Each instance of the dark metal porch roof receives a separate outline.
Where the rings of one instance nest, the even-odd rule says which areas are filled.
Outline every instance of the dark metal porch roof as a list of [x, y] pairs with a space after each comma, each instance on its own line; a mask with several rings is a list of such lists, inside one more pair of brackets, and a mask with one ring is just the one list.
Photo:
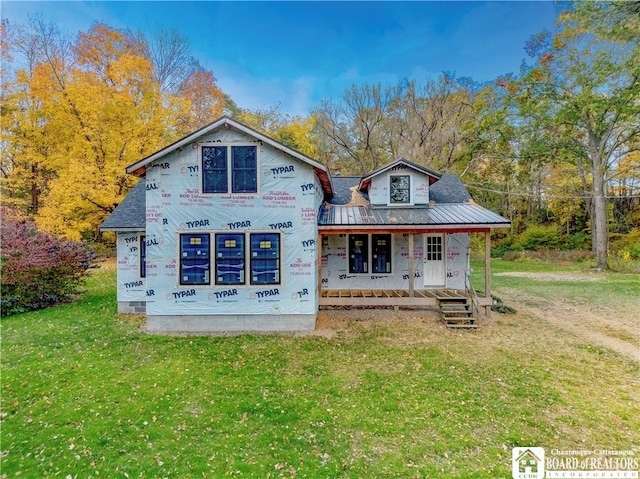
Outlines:
[[507, 227], [511, 224], [509, 220], [495, 213], [472, 202], [465, 203], [451, 203], [417, 207], [388, 207], [323, 205], [320, 211], [318, 222], [320, 229], [361, 228], [391, 227], [399, 229], [403, 227], [420, 227], [436, 229], [492, 228]]

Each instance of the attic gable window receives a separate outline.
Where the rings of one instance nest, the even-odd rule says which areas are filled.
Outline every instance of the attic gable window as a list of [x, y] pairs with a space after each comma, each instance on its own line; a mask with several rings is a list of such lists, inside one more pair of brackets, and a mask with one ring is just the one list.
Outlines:
[[410, 204], [410, 175], [392, 175], [390, 178], [390, 204]]
[[201, 150], [202, 192], [211, 194], [248, 193], [257, 193], [257, 162], [258, 154], [256, 145], [202, 145]]

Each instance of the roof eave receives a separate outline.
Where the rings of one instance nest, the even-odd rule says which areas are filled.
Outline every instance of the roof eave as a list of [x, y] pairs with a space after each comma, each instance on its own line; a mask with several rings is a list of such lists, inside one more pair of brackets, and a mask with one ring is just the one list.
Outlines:
[[468, 224], [446, 225], [439, 225], [435, 224], [431, 225], [411, 224], [353, 224], [347, 225], [343, 224], [329, 225], [318, 224], [318, 229], [320, 233], [325, 232], [332, 232], [337, 234], [346, 231], [350, 232], [361, 231], [387, 231], [398, 232], [411, 231], [434, 232], [482, 232], [498, 228], [508, 228], [511, 224], [495, 223], [489, 224]]
[[362, 182], [369, 180], [373, 177], [385, 172], [401, 163], [405, 164], [408, 167], [417, 171], [425, 174], [431, 177], [435, 180], [439, 179], [442, 175], [442, 174], [420, 165], [410, 161], [403, 158], [400, 158], [362, 177]]
[[324, 187], [328, 188], [327, 195], [333, 195], [333, 188], [331, 182], [331, 178], [327, 166], [310, 157], [279, 142], [243, 124], [238, 122], [227, 116], [224, 116], [214, 122], [194, 132], [151, 155], [144, 158], [126, 168], [127, 173], [142, 177], [145, 174], [147, 165], [172, 151], [194, 142], [197, 138], [223, 126], [229, 128], [233, 127], [247, 134], [255, 137], [261, 141], [279, 150], [312, 166], [319, 176], [324, 175], [326, 180], [319, 178]]
[[130, 226], [124, 227], [119, 227], [101, 226], [99, 231], [106, 232], [143, 232], [146, 230], [145, 226], [131, 227]]

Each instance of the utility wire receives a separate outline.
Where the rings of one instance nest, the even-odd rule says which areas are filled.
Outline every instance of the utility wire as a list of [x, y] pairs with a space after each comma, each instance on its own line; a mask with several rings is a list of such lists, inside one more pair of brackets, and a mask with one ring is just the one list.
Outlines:
[[[469, 184], [463, 184], [468, 188], [474, 188], [478, 190], [512, 196], [518, 196], [525, 197], [536, 198], [540, 195], [536, 195], [529, 193], [521, 193], [509, 192], [498, 190], [486, 188]], [[563, 199], [587, 199], [593, 197], [586, 195], [580, 196], [556, 195], [544, 194], [540, 196], [543, 196], [544, 198]], [[611, 196], [605, 196], [603, 197], [609, 199], [620, 198], [640, 198], [640, 195], [613, 195]]]

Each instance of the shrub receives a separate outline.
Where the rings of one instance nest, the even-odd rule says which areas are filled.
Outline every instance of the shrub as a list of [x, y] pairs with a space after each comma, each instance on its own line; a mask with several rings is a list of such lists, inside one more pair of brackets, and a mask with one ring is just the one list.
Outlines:
[[496, 257], [504, 257], [505, 255], [513, 250], [514, 240], [513, 236], [509, 235], [495, 242], [491, 249], [491, 256], [495, 258]]
[[514, 247], [519, 250], [524, 250], [535, 251], [543, 249], [548, 249], [550, 250], [557, 249], [562, 245], [563, 241], [562, 235], [556, 226], [532, 225], [517, 237]]
[[1, 314], [5, 316], [31, 310], [39, 309], [70, 300], [83, 280], [86, 273], [94, 258], [92, 250], [86, 244], [65, 240], [37, 230], [33, 222], [15, 211], [3, 208], [2, 212], [1, 255], [0, 260], [1, 292], [0, 304], [2, 309]]
[[640, 260], [640, 228], [636, 228], [616, 241], [611, 243], [611, 250], [622, 258], [628, 260]]
[[589, 250], [591, 247], [591, 236], [588, 232], [580, 231], [573, 234], [567, 238], [564, 250]]
[[541, 249], [543, 250], [531, 251], [508, 252], [504, 255], [503, 259], [510, 261], [540, 261], [562, 263], [578, 263], [592, 260], [596, 255], [590, 251], [567, 251], [551, 250]]

